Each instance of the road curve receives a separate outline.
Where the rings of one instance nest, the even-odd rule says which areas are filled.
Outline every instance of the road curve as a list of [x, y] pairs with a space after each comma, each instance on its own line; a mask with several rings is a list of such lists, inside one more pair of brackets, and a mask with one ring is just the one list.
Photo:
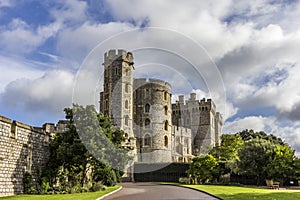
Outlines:
[[199, 191], [194, 190], [187, 188], [180, 187], [167, 185], [162, 185], [147, 183], [122, 183], [123, 189], [103, 199], [106, 200], [192, 200], [190, 199], [197, 200], [216, 200], [218, 199]]

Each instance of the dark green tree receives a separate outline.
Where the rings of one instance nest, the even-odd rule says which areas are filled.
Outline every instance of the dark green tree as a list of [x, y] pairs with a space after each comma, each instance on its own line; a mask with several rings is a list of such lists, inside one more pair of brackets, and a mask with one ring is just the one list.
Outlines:
[[238, 161], [239, 172], [244, 175], [256, 177], [256, 179], [257, 185], [261, 184], [263, 180], [267, 179], [267, 172], [265, 169], [268, 164], [270, 159], [270, 155], [269, 152], [273, 150], [275, 148], [275, 144], [267, 140], [259, 138], [253, 138], [255, 139], [250, 139], [246, 141], [244, 145], [239, 152], [239, 163]]
[[214, 175], [218, 172], [216, 172], [218, 163], [216, 158], [209, 154], [205, 154], [207, 155], [202, 155], [193, 158], [192, 163], [191, 163], [187, 172], [195, 184], [196, 183], [203, 183], [213, 179]]
[[[118, 129], [112, 128], [111, 123], [107, 116], [97, 113], [94, 106], [86, 106], [86, 107], [75, 105], [71, 108], [65, 108], [66, 118], [70, 121], [67, 126], [67, 130], [61, 133], [56, 133], [53, 137], [50, 143], [50, 162], [49, 162], [46, 170], [44, 170], [42, 179], [48, 181], [52, 187], [58, 181], [62, 190], [76, 186], [84, 187], [89, 179], [87, 175], [92, 168], [92, 183], [101, 182], [109, 185], [113, 185], [120, 179], [121, 175], [120, 175], [128, 159], [127, 151], [121, 148], [121, 143], [124, 139], [124, 132]], [[103, 172], [100, 177], [99, 172]]]

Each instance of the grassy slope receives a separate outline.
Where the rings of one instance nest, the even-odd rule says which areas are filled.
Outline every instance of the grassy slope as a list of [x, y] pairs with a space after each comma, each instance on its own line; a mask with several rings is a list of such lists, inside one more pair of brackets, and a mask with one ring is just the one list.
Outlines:
[[254, 187], [231, 186], [225, 186], [203, 185], [184, 185], [184, 186], [193, 188], [204, 191], [227, 200], [227, 199], [232, 200], [251, 200], [255, 199], [270, 200], [291, 200], [300, 199], [300, 191], [298, 190], [279, 190], [265, 189]]
[[104, 191], [96, 192], [82, 193], [70, 194], [66, 194], [48, 195], [19, 195], [7, 197], [4, 197], [0, 198], [2, 200], [7, 200], [5, 199], [14, 200], [39, 200], [43, 199], [48, 200], [72, 200], [76, 199], [85, 200], [94, 200], [102, 196], [115, 190], [119, 188], [121, 186], [115, 186], [111, 187], [108, 187], [108, 189]]

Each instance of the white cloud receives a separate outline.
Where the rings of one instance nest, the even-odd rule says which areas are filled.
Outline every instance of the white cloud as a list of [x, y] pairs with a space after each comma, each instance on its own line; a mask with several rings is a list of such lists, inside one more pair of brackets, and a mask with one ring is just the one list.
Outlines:
[[7, 7], [11, 7], [13, 5], [11, 0], [0, 0], [0, 8]]
[[34, 29], [29, 26], [26, 22], [20, 19], [13, 19], [7, 27], [2, 26], [0, 30], [0, 35], [1, 39], [0, 44], [1, 48], [7, 52], [20, 53], [28, 53], [34, 50], [39, 46], [44, 43], [47, 39], [55, 35], [58, 30], [59, 30], [60, 26], [59, 24], [55, 23], [43, 26], [39, 26], [38, 28]]
[[56, 19], [56, 21], [62, 24], [67, 23], [65, 22], [73, 23], [84, 22], [87, 18], [86, 12], [87, 10], [87, 3], [83, 1], [73, 0], [67, 0], [65, 1], [60, 1], [56, 2], [60, 5], [61, 3], [61, 6], [50, 11], [51, 15]]
[[72, 93], [73, 81], [74, 77], [72, 73], [66, 71], [58, 70], [53, 70], [47, 72], [41, 77], [32, 80], [28, 79], [20, 79], [13, 81], [6, 86], [5, 91], [1, 95], [1, 104], [6, 106], [6, 108], [20, 107], [24, 112], [41, 113], [41, 112], [46, 113], [53, 114], [62, 111], [64, 107], [70, 106], [72, 102]]
[[4, 91], [6, 85], [12, 81], [24, 78], [29, 79], [34, 79], [39, 77], [44, 73], [42, 69], [38, 69], [37, 66], [32, 63], [31, 63], [24, 59], [16, 57], [12, 57], [4, 56], [0, 55], [0, 72], [1, 70], [0, 77], [0, 93]]
[[297, 157], [298, 156], [300, 156], [300, 123], [289, 123], [285, 124], [280, 121], [274, 117], [251, 116], [247, 116], [249, 117], [235, 119], [234, 121], [225, 123], [223, 129], [223, 133], [229, 133], [233, 134], [241, 131], [247, 129], [249, 130], [252, 129], [255, 131], [264, 131], [268, 134], [272, 134], [276, 136], [281, 138], [287, 143], [294, 149], [296, 150]]
[[78, 27], [72, 27], [66, 28], [59, 33], [58, 38], [58, 42], [57, 46], [58, 50], [62, 56], [75, 60], [80, 64], [88, 54], [94, 48], [100, 43], [112, 36], [118, 33], [129, 30], [133, 28], [130, 24], [124, 23], [113, 22], [105, 24], [94, 24], [89, 22], [87, 22]]

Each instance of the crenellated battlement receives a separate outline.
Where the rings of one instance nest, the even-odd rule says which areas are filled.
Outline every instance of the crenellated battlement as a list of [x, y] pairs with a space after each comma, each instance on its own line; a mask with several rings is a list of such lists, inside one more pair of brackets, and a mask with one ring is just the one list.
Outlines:
[[133, 54], [130, 52], [126, 52], [125, 50], [121, 49], [112, 49], [104, 53], [104, 65], [106, 66], [110, 64], [114, 61], [118, 59], [122, 59], [122, 60], [127, 62], [133, 64]]

